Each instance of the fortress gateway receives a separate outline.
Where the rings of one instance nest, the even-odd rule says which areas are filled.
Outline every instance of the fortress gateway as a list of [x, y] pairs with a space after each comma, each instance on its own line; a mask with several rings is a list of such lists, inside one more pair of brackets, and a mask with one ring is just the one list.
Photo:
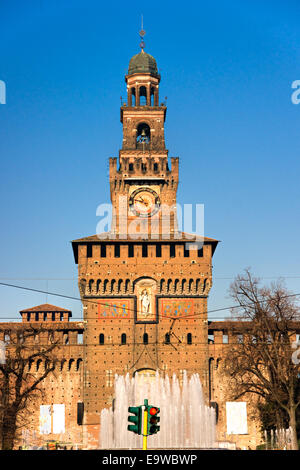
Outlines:
[[[186, 370], [188, 376], [199, 374], [206, 403], [216, 409], [217, 421], [217, 440], [229, 442], [240, 448], [254, 448], [260, 440], [259, 429], [250, 403], [228, 403], [226, 381], [222, 373], [222, 358], [236, 340], [227, 333], [229, 324], [223, 321], [207, 322], [207, 300], [212, 284], [212, 259], [218, 243], [216, 239], [196, 237], [179, 231], [176, 210], [176, 197], [179, 169], [179, 158], [171, 158], [169, 167], [164, 131], [167, 107], [159, 98], [160, 77], [155, 59], [142, 48], [141, 52], [130, 59], [128, 73], [125, 78], [127, 86], [127, 103], [121, 105], [120, 116], [123, 127], [123, 142], [118, 158], [110, 158], [110, 195], [114, 211], [109, 233], [97, 234], [72, 241], [75, 262], [78, 266], [78, 284], [83, 306], [83, 322], [70, 321], [71, 312], [49, 304], [21, 310], [22, 323], [1, 323], [0, 330], [3, 339], [17, 331], [41, 324], [48, 333], [43, 332], [37, 340], [47, 342], [50, 335], [61, 343], [57, 349], [54, 375], [50, 374], [43, 383], [45, 394], [32, 407], [30, 418], [20, 437], [20, 443], [39, 444], [53, 439], [67, 443], [67, 447], [99, 448], [100, 416], [102, 408], [111, 408], [114, 398], [114, 375], [147, 376], [150, 380], [157, 370], [162, 377], [175, 374], [181, 384]], [[30, 367], [33, 374], [39, 374], [46, 365], [33, 361]], [[230, 426], [236, 417], [238, 425]], [[133, 231], [138, 232], [138, 236], [132, 236]], [[235, 404], [239, 411], [234, 414]]]

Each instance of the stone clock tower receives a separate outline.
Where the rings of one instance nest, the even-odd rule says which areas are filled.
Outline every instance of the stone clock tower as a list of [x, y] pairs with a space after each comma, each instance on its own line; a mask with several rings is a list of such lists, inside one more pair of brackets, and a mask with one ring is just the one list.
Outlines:
[[131, 58], [125, 79], [127, 86], [127, 103], [121, 106], [121, 122], [123, 126], [123, 143], [118, 158], [110, 158], [110, 192], [113, 214], [110, 232], [86, 237], [72, 242], [75, 260], [78, 265], [79, 288], [83, 305], [85, 327], [84, 334], [84, 383], [82, 393], [84, 405], [83, 428], [89, 447], [98, 447], [100, 416], [101, 409], [112, 406], [114, 395], [114, 375], [154, 373], [158, 370], [160, 374], [177, 375], [181, 380], [186, 370], [188, 374], [199, 373], [205, 392], [208, 388], [208, 348], [207, 299], [212, 283], [212, 258], [218, 241], [210, 238], [201, 239], [178, 231], [176, 209], [176, 194], [178, 183], [178, 158], [171, 158], [169, 163], [164, 134], [166, 115], [166, 106], [160, 102], [159, 91], [160, 77], [155, 59], [144, 51], [142, 43], [142, 51]]
[[178, 158], [171, 158], [171, 170], [168, 165], [168, 151], [165, 145], [164, 128], [166, 116], [166, 105], [159, 102], [159, 88], [160, 78], [155, 59], [143, 50], [134, 56], [129, 63], [128, 73], [125, 78], [127, 85], [127, 104], [121, 105], [121, 121], [123, 125], [123, 144], [119, 154], [119, 166], [116, 158], [110, 159], [110, 177], [111, 199], [115, 212], [112, 225], [112, 232], [122, 235], [127, 234], [131, 235], [141, 233], [153, 238], [162, 233], [173, 233], [177, 230], [176, 207], [176, 194], [178, 183]]

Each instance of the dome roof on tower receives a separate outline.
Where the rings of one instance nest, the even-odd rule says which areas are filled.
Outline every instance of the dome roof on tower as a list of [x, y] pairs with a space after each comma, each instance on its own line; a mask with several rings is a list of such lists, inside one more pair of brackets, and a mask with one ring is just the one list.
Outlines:
[[154, 57], [147, 53], [146, 54], [142, 48], [142, 51], [138, 54], [134, 55], [131, 59], [129, 65], [128, 74], [130, 75], [136, 73], [150, 73], [150, 74], [158, 76], [158, 71], [156, 62], [154, 58]]

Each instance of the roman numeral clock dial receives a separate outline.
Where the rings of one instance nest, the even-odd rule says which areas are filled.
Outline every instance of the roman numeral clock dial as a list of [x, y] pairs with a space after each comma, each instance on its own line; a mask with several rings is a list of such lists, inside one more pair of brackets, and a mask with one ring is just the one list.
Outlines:
[[149, 188], [145, 189], [146, 188], [141, 188], [134, 191], [131, 195], [129, 201], [129, 206], [130, 212], [137, 216], [142, 217], [150, 217], [154, 215], [159, 210], [160, 206], [160, 199], [157, 193], [153, 190]]

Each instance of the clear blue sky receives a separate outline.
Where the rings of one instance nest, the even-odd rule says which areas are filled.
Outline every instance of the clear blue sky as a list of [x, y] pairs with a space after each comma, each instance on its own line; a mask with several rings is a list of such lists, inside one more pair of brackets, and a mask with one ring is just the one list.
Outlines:
[[[77, 297], [77, 267], [74, 263], [70, 240], [96, 233], [98, 204], [109, 202], [108, 157], [118, 155], [122, 137], [119, 115], [120, 97], [126, 94], [124, 78], [130, 58], [139, 51], [140, 17], [144, 15], [146, 51], [155, 57], [162, 76], [160, 98], [167, 97], [166, 141], [170, 156], [180, 156], [179, 203], [203, 203], [205, 207], [205, 235], [221, 240], [214, 257], [214, 283], [209, 302], [209, 310], [232, 305], [227, 293], [231, 279], [248, 266], [267, 283], [279, 276], [286, 276], [286, 287], [300, 293], [299, 219], [300, 199], [299, 194], [300, 106], [291, 103], [292, 82], [300, 78], [300, 1], [227, 0], [178, 2], [174, 1], [131, 2], [86, 0], [10, 1], [0, 2], [0, 79], [6, 82], [8, 104], [0, 105], [1, 205], [0, 248], [1, 252], [0, 281]], [[82, 315], [80, 302], [0, 286], [0, 318], [18, 319], [20, 309], [47, 302], [72, 309], [74, 318]], [[210, 315], [222, 317], [228, 312]]]

